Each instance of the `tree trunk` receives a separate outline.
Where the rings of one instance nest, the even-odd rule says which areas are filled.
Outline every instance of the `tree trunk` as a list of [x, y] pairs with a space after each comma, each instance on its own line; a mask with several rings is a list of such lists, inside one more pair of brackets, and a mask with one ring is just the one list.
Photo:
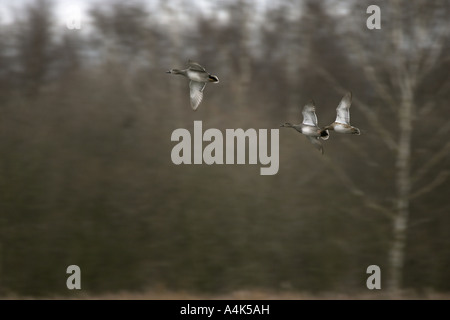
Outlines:
[[250, 38], [249, 21], [251, 17], [249, 13], [250, 11], [249, 5], [244, 1], [242, 8], [243, 11], [240, 15], [240, 29], [241, 35], [239, 45], [239, 54], [238, 58], [239, 72], [239, 77], [237, 83], [237, 104], [241, 106], [247, 106], [247, 101], [246, 96], [248, 92], [249, 84], [251, 80], [250, 56]]
[[397, 171], [396, 182], [397, 191], [396, 208], [396, 212], [393, 223], [393, 240], [390, 255], [390, 274], [389, 289], [393, 295], [401, 291], [405, 256], [405, 249], [409, 216], [409, 201], [411, 187], [410, 170], [411, 143], [412, 133], [413, 90], [410, 79], [407, 75], [401, 88], [401, 102], [399, 114], [399, 139], [396, 166]]

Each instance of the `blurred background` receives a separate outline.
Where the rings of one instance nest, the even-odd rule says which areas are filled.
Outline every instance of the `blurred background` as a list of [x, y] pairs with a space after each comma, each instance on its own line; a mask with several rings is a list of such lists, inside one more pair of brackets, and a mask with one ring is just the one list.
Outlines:
[[[73, 296], [80, 293], [66, 289], [66, 268], [73, 263], [81, 268], [81, 292], [96, 295], [124, 292], [185, 292], [210, 296], [243, 290], [259, 290], [276, 294], [302, 292], [313, 294], [372, 294], [366, 287], [368, 265], [380, 266], [382, 292], [444, 293], [450, 291], [450, 178], [449, 106], [450, 96], [450, 3], [446, 1], [362, 1], [262, 0], [192, 1], [170, 0], [102, 1], [0, 0], [0, 296]], [[278, 129], [281, 122], [301, 123], [301, 108], [310, 99], [314, 99], [320, 126], [334, 122], [337, 104], [347, 91], [353, 92], [351, 123], [362, 130], [361, 136], [333, 134], [325, 143], [323, 157], [304, 137], [293, 130], [280, 128], [280, 170], [275, 176], [260, 176], [259, 165], [174, 165], [171, 160], [171, 133], [179, 127], [193, 131], [193, 120], [203, 120], [203, 128]], [[198, 62], [220, 79], [220, 84], [206, 86], [204, 99], [196, 113], [190, 107], [187, 79], [166, 74], [165, 70], [184, 67], [188, 58]], [[369, 30], [366, 25], [369, 4], [381, 8], [381, 29]], [[67, 28], [67, 19], [78, 11], [80, 28]]]

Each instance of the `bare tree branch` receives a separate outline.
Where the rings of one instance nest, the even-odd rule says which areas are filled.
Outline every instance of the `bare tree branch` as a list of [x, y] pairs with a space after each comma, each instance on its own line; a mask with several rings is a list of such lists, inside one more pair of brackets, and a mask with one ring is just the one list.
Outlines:
[[370, 158], [370, 157], [367, 153], [363, 151], [363, 149], [357, 146], [353, 141], [348, 139], [343, 139], [342, 143], [350, 148], [353, 152], [355, 154], [359, 156], [363, 162], [367, 164], [372, 167], [377, 167], [381, 166], [377, 162]]
[[449, 151], [450, 151], [450, 142], [447, 142], [443, 148], [438, 152], [437, 152], [422, 166], [412, 178], [412, 183], [414, 184], [421, 179], [428, 173], [431, 168], [440, 162], [440, 160], [447, 156]]
[[[427, 52], [428, 53], [425, 57], [425, 61], [419, 73], [423, 75], [427, 74], [430, 70], [434, 68], [439, 60], [441, 54], [447, 39], [450, 34], [450, 24], [447, 20], [447, 24], [441, 24], [438, 29], [434, 33], [435, 36]], [[434, 34], [430, 32], [429, 31], [428, 36], [432, 36]]]
[[408, 227], [411, 228], [427, 223], [434, 221], [439, 218], [445, 215], [447, 215], [450, 210], [450, 206], [444, 206], [437, 210], [433, 210], [433, 216], [431, 217], [426, 218], [410, 223]]
[[[422, 107], [421, 107], [418, 113], [420, 117], [422, 117], [433, 112], [436, 106], [436, 104], [434, 100], [430, 100]], [[439, 87], [433, 94], [434, 97], [437, 97], [444, 93], [449, 91], [450, 89], [450, 81], [442, 81]]]
[[414, 222], [409, 224], [408, 228], [414, 228], [418, 226], [420, 226], [424, 224], [429, 223], [433, 221], [433, 219], [429, 218], [424, 219], [418, 220]]
[[450, 174], [450, 171], [443, 171], [438, 174], [430, 183], [417, 191], [410, 196], [410, 199], [413, 199], [423, 195], [432, 191], [438, 187], [440, 185], [445, 182]]
[[379, 78], [370, 62], [369, 61], [366, 54], [365, 55], [366, 50], [356, 41], [357, 37], [345, 37], [350, 48], [351, 47], [353, 52], [357, 53], [359, 59], [359, 63], [363, 70], [364, 74], [366, 78], [371, 84], [375, 89], [379, 97], [394, 111], [397, 111], [393, 108], [396, 104], [394, 97], [391, 94], [383, 81]]
[[364, 204], [368, 207], [377, 211], [381, 213], [385, 216], [389, 218], [393, 217], [392, 211], [380, 204], [376, 202], [369, 198], [367, 194], [355, 184], [351, 178], [347, 175], [343, 169], [338, 166], [332, 161], [331, 161], [329, 157], [324, 155], [323, 158], [327, 164], [329, 168], [331, 168], [336, 174], [338, 178], [342, 181], [344, 186], [354, 195], [363, 199]]
[[435, 106], [435, 102], [433, 100], [429, 100], [421, 107], [420, 108], [418, 112], [418, 118], [420, 118], [427, 115], [431, 113]]
[[436, 138], [442, 137], [447, 134], [450, 130], [450, 122], [447, 122], [447, 123], [442, 126], [441, 126], [436, 135]]

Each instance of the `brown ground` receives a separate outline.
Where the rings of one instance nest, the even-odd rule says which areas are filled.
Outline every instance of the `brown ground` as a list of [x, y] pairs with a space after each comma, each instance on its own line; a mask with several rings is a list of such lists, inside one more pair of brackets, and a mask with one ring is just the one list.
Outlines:
[[315, 294], [295, 292], [273, 292], [257, 290], [244, 290], [221, 294], [212, 295], [191, 293], [182, 291], [178, 292], [174, 292], [162, 290], [156, 291], [148, 291], [139, 293], [123, 292], [97, 295], [93, 295], [80, 291], [74, 292], [74, 294], [66, 296], [34, 297], [23, 297], [12, 295], [5, 297], [1, 297], [0, 299], [70, 299], [93, 300], [450, 300], [450, 293], [438, 293], [434, 292], [417, 294], [419, 293], [405, 292], [395, 295], [391, 295], [381, 292], [370, 291], [357, 294], [327, 293], [319, 294]]

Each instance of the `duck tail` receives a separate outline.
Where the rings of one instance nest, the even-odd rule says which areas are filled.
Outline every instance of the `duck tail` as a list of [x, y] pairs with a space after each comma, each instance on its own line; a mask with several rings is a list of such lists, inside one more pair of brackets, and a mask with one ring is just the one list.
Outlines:
[[320, 138], [324, 140], [327, 140], [329, 137], [329, 131], [326, 129], [325, 129], [321, 131], [320, 134]]

